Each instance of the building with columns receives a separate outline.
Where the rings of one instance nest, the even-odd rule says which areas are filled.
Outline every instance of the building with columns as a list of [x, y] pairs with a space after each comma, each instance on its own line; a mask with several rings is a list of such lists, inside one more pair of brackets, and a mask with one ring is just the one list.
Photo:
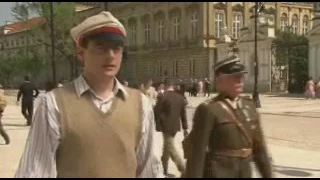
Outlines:
[[[150, 3], [140, 2], [123, 2], [125, 3], [110, 4], [109, 9], [124, 25], [128, 33], [127, 52], [127, 56], [124, 60], [120, 76], [132, 82], [140, 82], [147, 78], [151, 78], [157, 81], [167, 77], [185, 79], [195, 78], [199, 79], [211, 77], [212, 73], [212, 67], [221, 55], [217, 54], [216, 45], [224, 34], [224, 29], [226, 26], [226, 33], [234, 40], [240, 39], [240, 29], [249, 25], [250, 17], [254, 11], [254, 2], [154, 2]], [[313, 17], [312, 10], [313, 6], [312, 3], [296, 2], [265, 2], [265, 15], [269, 23], [274, 25], [276, 29], [284, 30], [289, 27], [292, 32], [299, 34], [306, 34], [312, 26], [312, 22], [310, 21]]]

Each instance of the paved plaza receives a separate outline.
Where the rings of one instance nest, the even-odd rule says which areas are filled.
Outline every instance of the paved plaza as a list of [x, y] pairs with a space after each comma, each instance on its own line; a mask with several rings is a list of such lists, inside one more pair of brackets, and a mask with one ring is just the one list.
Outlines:
[[[273, 159], [274, 170], [276, 177], [320, 177], [320, 134], [319, 130], [320, 124], [320, 100], [307, 100], [300, 97], [288, 96], [262, 95], [260, 96], [262, 108], [258, 110], [262, 113], [262, 122], [264, 133], [267, 138], [268, 147]], [[15, 105], [15, 97], [8, 97], [10, 104], [5, 111], [3, 119], [5, 127], [11, 139], [11, 143], [9, 146], [3, 145], [4, 141], [0, 138], [0, 152], [1, 156], [0, 171], [0, 178], [7, 177], [13, 177], [23, 151], [28, 134], [29, 128], [25, 126], [25, 121], [20, 113], [20, 106]], [[196, 98], [188, 98], [189, 102], [187, 114], [190, 123], [196, 106], [207, 99], [200, 96]], [[158, 155], [161, 156], [162, 146], [162, 136], [157, 131], [156, 136], [156, 150]], [[183, 138], [182, 133], [178, 133], [176, 142], [182, 156], [181, 142]], [[170, 173], [179, 175], [175, 166], [170, 161]], [[254, 171], [254, 177], [259, 177], [256, 171]]]

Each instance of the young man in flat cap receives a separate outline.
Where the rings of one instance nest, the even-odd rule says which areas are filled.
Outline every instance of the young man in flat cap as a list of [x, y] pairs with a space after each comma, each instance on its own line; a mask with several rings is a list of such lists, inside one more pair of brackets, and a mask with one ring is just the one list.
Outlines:
[[15, 177], [67, 177], [84, 178], [113, 177], [117, 178], [124, 177], [163, 177], [163, 171], [160, 160], [156, 155], [154, 150], [155, 138], [154, 116], [152, 107], [147, 98], [138, 91], [123, 86], [115, 77], [119, 70], [121, 63], [124, 44], [127, 34], [122, 24], [108, 12], [101, 12], [100, 14], [90, 17], [71, 30], [71, 35], [77, 45], [77, 55], [84, 67], [84, 71], [82, 75], [71, 83], [50, 92], [42, 99], [35, 115], [33, 124], [27, 141], [26, 148]]
[[187, 165], [184, 177], [191, 178], [201, 178], [205, 177], [212, 178], [247, 178], [252, 177], [250, 163], [252, 158], [257, 165], [259, 171], [264, 178], [272, 177], [272, 171], [260, 123], [260, 119], [254, 103], [250, 98], [239, 96], [243, 88], [243, 81], [245, 72], [245, 67], [241, 64], [238, 57], [232, 56], [218, 63], [215, 68], [216, 82], [217, 89], [219, 93], [216, 97], [201, 104], [196, 110], [194, 117], [194, 123], [192, 131], [188, 137], [184, 141], [184, 148], [187, 159]]

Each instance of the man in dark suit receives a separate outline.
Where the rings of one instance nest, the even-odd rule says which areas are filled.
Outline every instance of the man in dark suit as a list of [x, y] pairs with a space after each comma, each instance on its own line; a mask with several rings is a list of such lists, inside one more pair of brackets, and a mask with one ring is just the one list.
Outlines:
[[[34, 98], [36, 98], [38, 96], [39, 92], [38, 90], [32, 82], [30, 82], [30, 78], [27, 76], [23, 79], [25, 80], [23, 84], [20, 86], [19, 91], [17, 97], [17, 105], [19, 102], [22, 95], [22, 106], [21, 110], [24, 117], [26, 118], [27, 122], [27, 126], [30, 126], [31, 124], [33, 113], [33, 104]], [[35, 91], [35, 95], [34, 93]]]
[[186, 107], [185, 102], [183, 96], [175, 91], [173, 82], [169, 80], [166, 83], [166, 90], [163, 95], [160, 99], [155, 108], [156, 116], [156, 126], [157, 130], [163, 133], [164, 142], [162, 160], [165, 175], [168, 175], [168, 162], [170, 157], [178, 168], [178, 169], [182, 174], [185, 169], [185, 164], [183, 158], [177, 153], [176, 147], [174, 143], [174, 139], [176, 134], [180, 129], [181, 124], [180, 121], [182, 122], [182, 126], [184, 130], [184, 135], [187, 136], [187, 130], [188, 128], [186, 114]]

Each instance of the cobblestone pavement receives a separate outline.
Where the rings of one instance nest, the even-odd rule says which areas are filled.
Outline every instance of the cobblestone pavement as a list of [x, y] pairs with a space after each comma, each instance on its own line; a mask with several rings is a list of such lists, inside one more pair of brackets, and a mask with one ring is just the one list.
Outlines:
[[[269, 149], [274, 161], [274, 171], [277, 177], [320, 177], [320, 143], [320, 133], [318, 130], [320, 119], [320, 100], [306, 100], [302, 98], [294, 97], [278, 97], [267, 95], [262, 95], [261, 98], [262, 107], [259, 112], [262, 112], [262, 123], [265, 135], [267, 138]], [[7, 108], [4, 114], [4, 122], [5, 128], [9, 134], [12, 142], [9, 146], [3, 145], [3, 141], [0, 137], [0, 151], [2, 164], [0, 162], [0, 178], [5, 177], [13, 177], [23, 151], [29, 128], [25, 126], [25, 121], [20, 113], [20, 107], [15, 104], [15, 97], [8, 97], [10, 104]], [[197, 98], [189, 98], [188, 118], [191, 122], [195, 107], [206, 99], [199, 97]], [[161, 134], [157, 132], [156, 137], [157, 145], [156, 150], [159, 157], [162, 152], [162, 138]], [[181, 144], [183, 138], [182, 133], [178, 133], [176, 140], [177, 145], [181, 155], [183, 155]], [[179, 175], [175, 166], [170, 161], [170, 171], [172, 174]], [[256, 171], [254, 171], [254, 177], [259, 177]]]

